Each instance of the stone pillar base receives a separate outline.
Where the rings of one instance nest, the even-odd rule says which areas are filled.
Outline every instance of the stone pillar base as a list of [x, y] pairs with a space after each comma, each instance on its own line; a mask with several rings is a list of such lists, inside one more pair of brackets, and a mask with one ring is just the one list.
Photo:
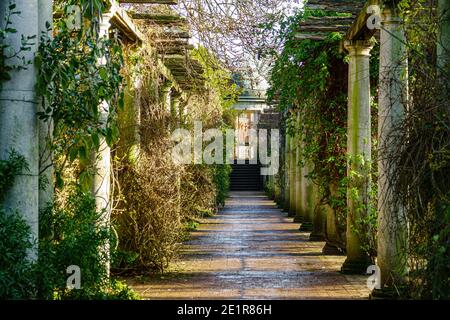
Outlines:
[[307, 232], [311, 232], [313, 228], [313, 226], [311, 222], [305, 222], [303, 223], [302, 223], [299, 229], [299, 231]]
[[304, 219], [303, 218], [302, 216], [296, 215], [294, 218], [293, 222], [296, 223], [302, 223]]
[[322, 250], [322, 252], [324, 255], [341, 256], [345, 255], [345, 254], [342, 249], [341, 249], [334, 245], [327, 243], [326, 243]]
[[323, 234], [315, 234], [314, 232], [310, 234], [309, 241], [324, 241], [326, 240]]
[[366, 275], [367, 269], [369, 266], [373, 264], [369, 258], [367, 256], [367, 259], [362, 258], [361, 260], [355, 260], [347, 258], [341, 268], [341, 272], [344, 274], [355, 275]]

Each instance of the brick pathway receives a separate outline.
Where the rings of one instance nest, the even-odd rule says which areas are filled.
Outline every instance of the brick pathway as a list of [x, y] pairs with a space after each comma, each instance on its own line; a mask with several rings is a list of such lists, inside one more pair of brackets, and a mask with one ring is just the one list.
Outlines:
[[174, 271], [161, 277], [134, 279], [129, 279], [128, 283], [145, 299], [363, 299], [368, 297], [369, 291], [366, 287], [366, 276], [345, 276], [338, 272], [346, 257], [325, 256], [320, 253], [324, 243], [307, 241], [309, 234], [298, 232], [299, 226], [278, 209], [275, 204], [261, 193], [251, 192], [234, 192], [228, 200], [225, 209], [215, 217], [205, 220], [193, 234], [191, 240], [183, 245], [181, 258], [172, 266]]

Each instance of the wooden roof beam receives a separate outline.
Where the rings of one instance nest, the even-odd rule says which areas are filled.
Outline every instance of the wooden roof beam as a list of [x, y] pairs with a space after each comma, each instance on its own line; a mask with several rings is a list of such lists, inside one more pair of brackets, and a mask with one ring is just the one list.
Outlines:
[[316, 25], [312, 26], [300, 26], [299, 31], [300, 33], [305, 32], [309, 33], [310, 32], [345, 32], [349, 29], [350, 25], [346, 26], [319, 26]]
[[117, 2], [113, 0], [110, 1], [111, 6], [109, 10], [105, 15], [111, 17], [111, 23], [130, 39], [136, 41], [144, 41], [145, 37], [139, 30], [128, 15], [125, 9], [119, 6]]
[[178, 4], [178, 0], [118, 0], [119, 3], [123, 3], [142, 4], [159, 4], [176, 5]]
[[325, 40], [328, 35], [328, 33], [319, 32], [313, 33], [307, 33], [299, 32], [295, 34], [295, 39], [300, 40], [309, 40], [320, 41]]
[[155, 24], [164, 25], [176, 25], [187, 24], [186, 19], [180, 16], [176, 15], [166, 15], [147, 13], [136, 13], [138, 12], [130, 14], [134, 20], [135, 19], [144, 20], [155, 23]]
[[350, 1], [348, 0], [308, 0], [307, 5], [306, 3], [307, 8], [315, 10], [320, 10], [331, 11], [341, 13], [355, 13], [359, 12], [361, 8], [364, 4], [365, 0], [354, 0]]

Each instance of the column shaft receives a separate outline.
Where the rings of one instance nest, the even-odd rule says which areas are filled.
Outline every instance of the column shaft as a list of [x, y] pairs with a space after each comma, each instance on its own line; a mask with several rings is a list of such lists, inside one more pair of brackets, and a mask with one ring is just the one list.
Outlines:
[[[325, 209], [326, 211], [326, 222], [325, 237], [326, 243], [322, 251], [324, 254], [331, 255], [341, 255], [342, 253], [341, 249], [345, 249], [340, 246], [341, 242], [341, 238], [339, 232], [337, 224], [337, 218], [335, 210], [328, 204]], [[335, 184], [329, 185], [331, 197], [337, 197], [338, 193], [338, 186]]]
[[[39, 147], [38, 122], [36, 114], [38, 106], [35, 94], [36, 74], [34, 59], [38, 46], [38, 41], [34, 40], [34, 44], [30, 46], [30, 50], [22, 53], [26, 61], [30, 61], [33, 63], [27, 66], [26, 70], [15, 70], [10, 73], [11, 79], [2, 83], [2, 89], [0, 93], [0, 159], [8, 159], [10, 150], [14, 150], [26, 158], [29, 169], [16, 177], [14, 183], [6, 194], [3, 205], [7, 211], [16, 211], [21, 214], [31, 229], [31, 240], [38, 240], [38, 207]], [[15, 0], [16, 10], [20, 11], [20, 15], [13, 15], [10, 27], [16, 29], [16, 33], [8, 36], [5, 40], [5, 44], [9, 45], [17, 52], [21, 46], [21, 36], [37, 36], [39, 32], [39, 0]], [[2, 22], [8, 11], [9, 1], [0, 1], [0, 17]], [[29, 252], [29, 260], [37, 260], [37, 244]], [[6, 64], [20, 64], [17, 59], [6, 60]]]
[[296, 213], [294, 218], [294, 222], [299, 223], [303, 221], [302, 193], [302, 188], [301, 190], [302, 185], [301, 162], [301, 149], [302, 141], [303, 137], [300, 131], [301, 125], [300, 123], [301, 119], [300, 110], [297, 113], [297, 124], [296, 128], [297, 136], [297, 141], [296, 158], [295, 165], [296, 175], [295, 188], [296, 200], [295, 198], [296, 204]]
[[285, 140], [285, 160], [284, 181], [284, 196], [283, 211], [287, 212], [289, 211], [290, 201], [290, 136], [286, 127]]
[[[39, 193], [39, 209], [43, 209], [47, 207], [49, 203], [53, 202], [54, 191], [53, 174], [53, 157], [51, 149], [53, 130], [53, 121], [51, 118], [46, 121], [38, 120], [39, 134], [39, 170], [40, 174]], [[45, 34], [50, 38], [52, 35], [52, 31], [48, 32], [47, 25], [48, 23], [53, 30], [53, 15], [52, 0], [39, 0], [39, 43], [40, 41], [40, 37]], [[42, 111], [42, 103], [39, 104], [40, 111]]]
[[312, 196], [313, 204], [312, 208], [313, 212], [313, 220], [312, 231], [310, 235], [310, 241], [325, 241], [326, 213], [326, 207], [321, 205], [321, 199], [319, 187], [317, 184], [313, 184], [313, 194]]
[[295, 185], [296, 181], [295, 173], [296, 175], [296, 135], [297, 134], [293, 133], [289, 140], [290, 144], [289, 149], [290, 147], [289, 158], [289, 170], [290, 168], [289, 177], [289, 207], [288, 216], [291, 217], [295, 216], [296, 204]]
[[396, 171], [392, 158], [398, 150], [392, 150], [392, 146], [396, 146], [394, 130], [399, 124], [403, 120], [407, 104], [407, 89], [408, 85], [407, 70], [406, 38], [400, 18], [394, 15], [394, 10], [386, 8], [383, 13], [383, 19], [380, 37], [380, 72], [378, 126], [379, 155], [378, 172], [378, 230], [377, 263], [380, 268], [382, 285], [390, 286], [402, 282], [406, 269], [407, 234], [406, 229], [406, 218], [401, 204], [397, 203], [392, 189], [390, 176]]
[[[92, 193], [95, 198], [97, 211], [101, 213], [99, 220], [99, 225], [106, 228], [110, 228], [111, 209], [111, 205], [110, 201], [111, 197], [111, 150], [103, 136], [100, 140], [100, 144], [98, 152], [95, 155], [94, 163], [95, 173], [92, 186]], [[111, 26], [109, 15], [103, 15], [100, 25], [100, 37], [109, 37], [109, 30]], [[100, 119], [102, 123], [106, 124], [109, 116], [109, 107], [108, 102], [104, 101], [99, 105]], [[105, 260], [105, 268], [109, 276], [110, 262], [110, 248], [108, 242], [100, 251]], [[104, 64], [106, 60], [100, 59], [99, 64]]]
[[313, 214], [314, 210], [313, 189], [313, 185], [311, 180], [308, 176], [311, 170], [311, 163], [308, 161], [304, 162], [301, 171], [302, 176], [301, 183], [302, 199], [301, 204], [303, 212], [303, 221], [299, 231], [304, 231], [308, 232], [312, 231]]
[[362, 242], [358, 233], [358, 221], [367, 214], [367, 210], [369, 202], [370, 184], [371, 140], [370, 84], [369, 59], [372, 46], [371, 42], [358, 40], [354, 41], [346, 41], [345, 46], [349, 53], [349, 74], [348, 97], [348, 130], [347, 153], [348, 157], [347, 174], [348, 180], [347, 203], [348, 210], [347, 215], [347, 258], [342, 267], [343, 273], [365, 273], [367, 267], [370, 263], [370, 259], [362, 248]]

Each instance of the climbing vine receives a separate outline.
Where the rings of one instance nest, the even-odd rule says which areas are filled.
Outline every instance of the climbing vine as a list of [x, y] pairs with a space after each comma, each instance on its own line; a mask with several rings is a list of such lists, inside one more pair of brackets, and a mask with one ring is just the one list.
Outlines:
[[[449, 129], [450, 117], [449, 106], [450, 96], [449, 83], [450, 65], [446, 64], [439, 65], [436, 47], [442, 45], [439, 33], [439, 24], [450, 23], [437, 14], [436, 7], [419, 0], [412, 0], [400, 2], [400, 13], [405, 23], [406, 29], [409, 76], [409, 107], [404, 119], [396, 127], [390, 139], [392, 151], [382, 150], [382, 157], [388, 160], [389, 166], [394, 173], [391, 178], [392, 184], [390, 192], [394, 195], [391, 205], [401, 204], [408, 223], [408, 277], [406, 295], [413, 298], [438, 299], [448, 299], [450, 295], [450, 191], [450, 155], [449, 151], [450, 141]], [[442, 53], [449, 60], [450, 53], [448, 49]]]
[[24, 53], [31, 50], [31, 46], [35, 44], [36, 35], [21, 35], [21, 46], [17, 50], [11, 47], [11, 45], [7, 43], [8, 38], [13, 35], [17, 34], [18, 30], [12, 27], [12, 20], [14, 16], [19, 16], [21, 12], [17, 10], [14, 1], [10, 1], [4, 19], [3, 23], [0, 27], [0, 91], [2, 88], [3, 82], [11, 79], [10, 73], [15, 70], [18, 71], [28, 68], [26, 67], [33, 62], [24, 56]]
[[[319, 186], [320, 195], [319, 204], [331, 207], [334, 212], [338, 239], [328, 239], [331, 243], [345, 250], [345, 237], [347, 209], [347, 187], [352, 176], [347, 177], [347, 167], [350, 160], [346, 155], [347, 143], [347, 81], [348, 68], [346, 55], [341, 49], [342, 34], [332, 32], [322, 41], [305, 40], [299, 41], [295, 36], [300, 21], [310, 16], [337, 15], [318, 11], [307, 11], [290, 19], [281, 31], [280, 35], [283, 39], [283, 50], [276, 58], [270, 80], [271, 87], [268, 93], [269, 99], [277, 103], [281, 111], [288, 109], [299, 111], [301, 115], [300, 123], [294, 118], [287, 121], [287, 131], [292, 135], [296, 135], [302, 161], [301, 165], [312, 163], [314, 168], [307, 177]], [[358, 209], [368, 213], [361, 219], [354, 222], [356, 230], [360, 230], [364, 250], [372, 256], [376, 256], [376, 209], [375, 196], [370, 203], [360, 205]], [[370, 73], [375, 88], [378, 74], [378, 62], [372, 59]], [[368, 172], [376, 173], [376, 168], [372, 164], [366, 164]], [[373, 145], [376, 145], [376, 121], [373, 125]], [[376, 119], [376, 100], [372, 101], [372, 111]], [[357, 188], [353, 188], [351, 193], [355, 198], [359, 197]], [[376, 188], [371, 191], [371, 195], [376, 194]]]
[[[83, 14], [79, 30], [73, 30], [67, 23], [67, 19], [61, 19], [56, 22], [54, 28], [54, 37], [42, 36], [36, 61], [38, 70], [37, 93], [41, 96], [42, 110], [38, 114], [41, 121], [53, 123], [53, 133], [49, 137], [47, 145], [54, 153], [56, 161], [56, 170], [57, 186], [62, 187], [64, 181], [62, 177], [65, 165], [78, 160], [83, 169], [78, 176], [81, 185], [86, 190], [89, 185], [94, 173], [89, 167], [93, 153], [99, 150], [102, 139], [110, 146], [118, 139], [119, 133], [116, 121], [117, 111], [123, 104], [123, 94], [121, 90], [122, 79], [121, 70], [123, 63], [121, 48], [116, 39], [101, 35], [99, 30], [100, 14], [105, 8], [102, 1], [83, 0], [81, 1], [70, 1], [66, 4], [78, 4], [82, 9]], [[67, 16], [69, 6], [65, 5], [62, 10]]]
[[[47, 23], [47, 30], [40, 38], [38, 51], [35, 61], [38, 72], [36, 89], [40, 100], [39, 120], [49, 128], [45, 146], [51, 156], [51, 163], [44, 167], [41, 162], [41, 172], [49, 166], [54, 167], [56, 191], [53, 203], [41, 210], [39, 218], [39, 260], [35, 267], [36, 273], [37, 294], [39, 298], [52, 299], [133, 299], [137, 297], [125, 285], [110, 278], [108, 272], [109, 252], [99, 248], [110, 248], [113, 255], [117, 238], [110, 226], [102, 223], [104, 213], [98, 211], [94, 197], [89, 190], [96, 172], [94, 168], [95, 161], [94, 156], [106, 144], [111, 147], [118, 139], [117, 112], [123, 106], [122, 79], [121, 71], [123, 64], [121, 48], [118, 41], [109, 34], [102, 34], [100, 28], [102, 13], [107, 9], [106, 1], [92, 0], [56, 1], [55, 8], [58, 17], [53, 26]], [[82, 271], [82, 288], [78, 290], [68, 290], [66, 283], [66, 268], [70, 265], [78, 265]], [[81, 9], [80, 24], [72, 26], [71, 5], [76, 5]]]

